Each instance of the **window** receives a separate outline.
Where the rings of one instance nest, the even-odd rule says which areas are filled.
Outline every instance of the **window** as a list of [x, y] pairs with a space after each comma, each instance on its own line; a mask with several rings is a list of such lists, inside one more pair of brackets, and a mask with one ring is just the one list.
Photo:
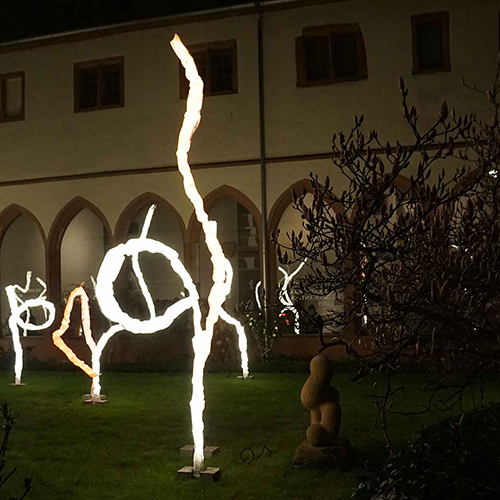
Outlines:
[[[238, 92], [237, 83], [237, 59], [236, 40], [216, 42], [204, 45], [191, 46], [189, 49], [194, 59], [198, 69], [199, 74], [204, 82], [204, 92], [206, 96], [230, 94]], [[188, 82], [185, 76], [184, 69], [180, 64], [180, 98], [186, 98], [188, 91]]]
[[296, 38], [297, 86], [325, 85], [338, 82], [353, 81], [367, 78], [367, 71], [366, 54], [362, 32], [357, 24], [341, 24], [303, 28], [303, 36]]
[[0, 122], [15, 121], [24, 120], [24, 72], [17, 72], [8, 74], [0, 75]]
[[120, 107], [124, 105], [124, 62], [123, 58], [105, 60], [80, 63], [75, 64], [74, 71], [74, 102], [75, 112], [105, 109], [116, 107]]
[[448, 12], [441, 12], [429, 14], [419, 15], [411, 17], [412, 25], [413, 63], [413, 74], [428, 73], [451, 70], [450, 58], [449, 35], [449, 17]]

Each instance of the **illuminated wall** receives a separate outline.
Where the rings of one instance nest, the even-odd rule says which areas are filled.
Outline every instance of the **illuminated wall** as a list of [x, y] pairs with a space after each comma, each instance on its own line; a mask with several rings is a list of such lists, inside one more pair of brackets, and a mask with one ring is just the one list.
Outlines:
[[104, 255], [105, 246], [104, 229], [100, 220], [89, 210], [83, 208], [73, 219], [68, 226], [64, 234], [61, 247], [61, 282], [63, 293], [67, 292], [65, 296], [74, 288], [84, 282], [90, 285], [92, 276], [96, 277], [98, 271]]

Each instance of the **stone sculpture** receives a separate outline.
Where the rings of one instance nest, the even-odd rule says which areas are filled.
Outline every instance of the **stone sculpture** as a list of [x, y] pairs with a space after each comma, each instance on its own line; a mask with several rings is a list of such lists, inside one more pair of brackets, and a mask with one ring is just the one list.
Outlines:
[[301, 393], [301, 400], [304, 405], [311, 413], [311, 424], [306, 431], [306, 440], [297, 448], [293, 460], [295, 464], [309, 463], [319, 461], [337, 463], [345, 457], [350, 449], [350, 443], [348, 439], [339, 435], [341, 422], [341, 415], [340, 398], [338, 390], [330, 384], [333, 373], [333, 364], [326, 356], [318, 355], [310, 363], [310, 375], [303, 387]]

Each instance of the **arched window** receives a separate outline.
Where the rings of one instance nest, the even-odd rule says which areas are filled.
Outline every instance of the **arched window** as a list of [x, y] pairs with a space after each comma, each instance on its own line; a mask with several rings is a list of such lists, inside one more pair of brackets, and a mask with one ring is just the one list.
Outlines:
[[[217, 221], [217, 234], [225, 253], [233, 268], [233, 279], [231, 292], [226, 301], [226, 310], [231, 313], [238, 304], [253, 298], [255, 286], [261, 278], [261, 245], [260, 241], [261, 233], [261, 219], [259, 211], [253, 202], [240, 191], [227, 185], [223, 185], [210, 193], [204, 199], [204, 205], [210, 219]], [[213, 283], [212, 278], [213, 268], [208, 250], [204, 241], [204, 234], [193, 213], [189, 226], [188, 235], [192, 252], [192, 267], [193, 276], [199, 284], [200, 297], [206, 299]]]
[[109, 247], [109, 237], [102, 223], [96, 215], [87, 209], [82, 209], [69, 223], [63, 235], [61, 246], [61, 290], [65, 298], [75, 287], [82, 283], [91, 284], [91, 276], [95, 279], [104, 256]]
[[76, 197], [61, 210], [52, 224], [48, 239], [48, 266], [47, 275], [49, 290], [49, 297], [56, 305], [61, 305], [61, 302], [73, 287], [84, 282], [91, 287], [91, 275], [95, 278], [105, 253], [113, 243], [112, 234], [108, 223], [104, 215], [95, 205], [80, 197]]
[[[302, 230], [303, 236], [303, 242], [307, 241], [306, 230], [303, 226], [303, 220], [299, 211], [293, 207], [292, 190], [298, 195], [303, 195], [305, 190], [304, 202], [306, 206], [311, 207], [313, 202], [312, 188], [310, 180], [304, 179], [296, 183], [286, 190], [276, 201], [270, 212], [269, 221], [269, 229], [270, 233], [278, 234], [278, 243], [289, 248], [291, 244], [289, 236], [293, 231], [298, 235]], [[317, 316], [326, 317], [328, 310], [342, 306], [332, 297], [325, 297], [307, 293], [296, 299], [292, 291], [294, 283], [310, 271], [306, 264], [296, 275], [289, 288], [288, 292], [294, 304], [299, 309], [300, 317], [301, 333], [317, 334], [318, 323]], [[273, 242], [270, 246], [269, 258], [270, 268], [270, 287], [271, 293], [281, 293], [284, 274], [278, 270], [281, 266], [289, 275], [294, 272], [300, 264], [299, 262], [288, 265], [283, 265], [278, 262], [277, 255], [277, 244]], [[288, 251], [289, 257], [293, 258], [292, 252]], [[290, 314], [289, 321], [294, 321], [290, 313], [286, 314]]]
[[[0, 255], [0, 275], [1, 319], [2, 325], [5, 325], [10, 315], [10, 308], [5, 291], [5, 286], [17, 284], [24, 288], [26, 281], [26, 271], [32, 271], [32, 279], [29, 293], [21, 295], [24, 300], [38, 297], [42, 291], [42, 287], [34, 278], [39, 277], [45, 281], [45, 237], [37, 220], [24, 209], [12, 207], [0, 215], [2, 229], [0, 235], [1, 246]], [[30, 311], [33, 323], [40, 324], [44, 321], [42, 308], [36, 308]], [[27, 332], [32, 335], [40, 335], [40, 331]]]
[[[209, 219], [217, 221], [217, 233], [225, 254], [231, 263], [233, 270], [233, 280], [230, 294], [226, 301], [227, 310], [231, 312], [239, 303], [253, 299], [255, 286], [260, 279], [261, 272], [260, 259], [260, 245], [257, 225], [251, 213], [240, 203], [230, 198], [226, 198], [215, 205], [209, 212]], [[204, 241], [204, 234], [200, 234], [200, 296], [206, 299], [212, 285], [212, 273], [213, 269], [210, 259], [210, 255]]]
[[[173, 270], [169, 261], [161, 255], [144, 252], [139, 255], [139, 264], [155, 306], [157, 314], [161, 314], [175, 301], [181, 298], [184, 288], [181, 278]], [[148, 233], [148, 237], [163, 243], [177, 252], [183, 261], [184, 241], [183, 228], [179, 223], [178, 215], [168, 207], [157, 203]], [[128, 312], [131, 316], [146, 319], [149, 315], [148, 309], [132, 266], [131, 258], [127, 258], [115, 282], [116, 295], [124, 311]], [[122, 231], [126, 230], [126, 240], [139, 237], [141, 233], [146, 215], [152, 203], [147, 202], [136, 213], [132, 220], [127, 224], [120, 222], [120, 226], [125, 224]]]

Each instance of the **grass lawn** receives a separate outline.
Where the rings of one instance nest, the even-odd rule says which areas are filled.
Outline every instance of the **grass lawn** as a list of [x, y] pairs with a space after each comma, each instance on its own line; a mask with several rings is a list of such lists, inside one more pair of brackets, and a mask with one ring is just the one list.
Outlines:
[[[340, 391], [343, 414], [342, 433], [350, 438], [356, 452], [353, 464], [346, 470], [330, 467], [297, 467], [290, 464], [294, 451], [304, 438], [310, 415], [300, 402], [300, 390], [308, 374], [257, 374], [254, 380], [242, 381], [229, 374], [206, 374], [205, 432], [206, 444], [220, 446], [221, 452], [205, 464], [221, 467], [223, 475], [219, 483], [209, 484], [196, 481], [184, 482], [176, 480], [176, 471], [192, 461], [179, 457], [178, 448], [191, 442], [189, 404], [191, 388], [189, 374], [139, 373], [103, 373], [102, 384], [110, 399], [108, 405], [88, 406], [81, 403], [80, 396], [89, 391], [90, 379], [83, 374], [74, 372], [27, 372], [23, 374], [24, 387], [9, 386], [14, 374], [0, 371], [0, 401], [6, 401], [20, 414], [13, 429], [7, 455], [8, 468], [17, 467], [19, 471], [0, 492], [2, 499], [19, 493], [23, 477], [32, 476], [34, 487], [28, 498], [34, 500], [119, 500], [274, 499], [294, 499], [335, 500], [348, 498], [359, 482], [354, 471], [363, 467], [366, 460], [383, 460], [385, 456], [380, 432], [371, 434], [376, 413], [373, 403], [363, 395], [370, 392], [373, 379], [361, 384], [350, 383], [351, 374], [336, 374], [332, 382]], [[404, 442], [423, 424], [439, 420], [434, 414], [408, 418], [393, 417], [391, 430], [397, 442]], [[259, 454], [264, 444], [275, 452], [245, 464], [240, 458], [240, 452], [248, 446]], [[410, 375], [405, 408], [419, 398], [415, 389], [423, 383], [420, 375]], [[500, 379], [490, 379], [487, 396], [491, 400], [500, 400]]]

